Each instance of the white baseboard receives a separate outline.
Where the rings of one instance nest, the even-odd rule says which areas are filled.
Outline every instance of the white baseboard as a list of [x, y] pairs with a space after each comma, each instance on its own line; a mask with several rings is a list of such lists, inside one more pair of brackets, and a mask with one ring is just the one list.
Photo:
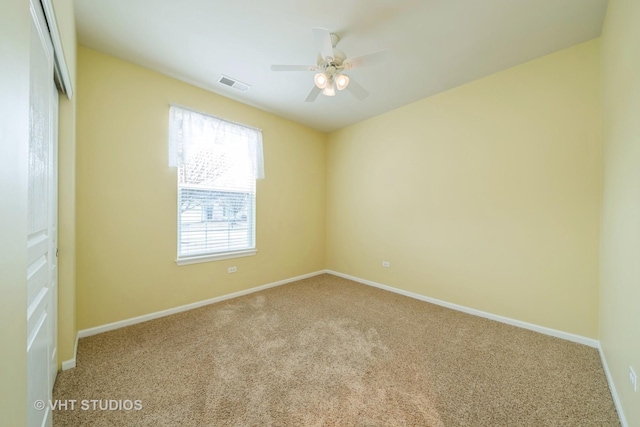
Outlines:
[[74, 347], [73, 358], [62, 362], [61, 367], [63, 372], [69, 369], [75, 368], [76, 366], [77, 351], [78, 347], [79, 334], [77, 334], [76, 337]]
[[598, 349], [605, 373], [612, 396], [622, 427], [629, 427], [625, 417], [620, 399], [619, 398], [612, 375], [610, 371], [605, 357], [604, 352], [600, 343], [598, 343]]
[[[121, 328], [139, 323], [167, 316], [197, 308], [238, 297], [304, 279], [326, 273], [326, 269], [315, 272], [271, 283], [248, 289], [201, 301], [156, 312], [107, 324], [100, 326], [82, 330], [78, 332], [78, 337], [82, 338]], [[75, 367], [75, 359], [73, 362]]]
[[278, 286], [326, 273], [392, 292], [423, 301], [455, 310], [548, 335], [596, 348], [598, 349], [606, 376], [621, 423], [623, 427], [628, 426], [604, 353], [598, 340], [593, 339], [533, 324], [451, 303], [353, 276], [331, 270], [322, 270], [287, 279], [210, 299], [173, 308], [104, 325], [79, 331], [76, 337], [74, 349], [74, 358], [62, 362], [62, 371], [76, 367], [78, 339], [117, 329], [139, 323], [182, 312]]
[[600, 342], [597, 340], [525, 322], [510, 318], [489, 313], [444, 301], [403, 290], [364, 279], [330, 270], [325, 270], [326, 273], [334, 275], [368, 285], [441, 306], [474, 315], [530, 330], [563, 339], [596, 348], [599, 352], [602, 363], [611, 393], [622, 427], [629, 427], [627, 423], [617, 391], [602, 348]]
[[518, 320], [486, 312], [433, 298], [385, 285], [368, 280], [330, 270], [326, 270], [327, 273], [331, 274], [374, 287], [389, 291], [409, 297], [462, 312], [530, 330], [585, 345], [596, 348], [598, 347], [598, 341], [590, 338], [533, 324]]

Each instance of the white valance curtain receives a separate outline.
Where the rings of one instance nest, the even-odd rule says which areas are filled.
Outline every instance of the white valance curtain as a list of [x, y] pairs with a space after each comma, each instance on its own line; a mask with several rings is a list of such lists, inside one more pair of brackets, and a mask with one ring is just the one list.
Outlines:
[[169, 166], [178, 167], [190, 163], [193, 157], [198, 156], [204, 151], [214, 151], [223, 153], [227, 156], [248, 156], [252, 176], [256, 179], [264, 179], [264, 168], [261, 130], [241, 125], [181, 107], [172, 105], [170, 111], [169, 160]]

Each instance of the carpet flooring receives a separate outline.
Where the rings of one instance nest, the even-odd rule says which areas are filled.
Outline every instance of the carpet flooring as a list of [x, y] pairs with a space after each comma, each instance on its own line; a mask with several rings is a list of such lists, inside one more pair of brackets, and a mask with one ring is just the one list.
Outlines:
[[79, 340], [77, 368], [59, 373], [54, 390], [54, 400], [76, 400], [75, 407], [54, 411], [54, 426], [535, 426], [620, 426], [597, 350], [592, 348], [448, 309], [325, 274], [220, 303]]

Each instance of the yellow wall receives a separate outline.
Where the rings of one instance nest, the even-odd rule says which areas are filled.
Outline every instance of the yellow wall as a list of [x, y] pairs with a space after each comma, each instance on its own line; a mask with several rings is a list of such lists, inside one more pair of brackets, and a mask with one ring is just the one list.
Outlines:
[[640, 167], [640, 57], [638, 47], [640, 36], [640, 3], [636, 0], [612, 0], [609, 5], [602, 35], [603, 95], [603, 137], [604, 153], [600, 307], [600, 341], [628, 422], [628, 426], [640, 426], [640, 390], [634, 393], [628, 380], [629, 366], [634, 366], [636, 375], [640, 375]]
[[[325, 135], [303, 126], [87, 48], [78, 47], [77, 182], [77, 320], [80, 330], [218, 296], [323, 269], [325, 265]], [[266, 180], [257, 182], [257, 256], [183, 266], [176, 266], [176, 211], [177, 185], [176, 170], [167, 166], [168, 113], [170, 103], [176, 103], [228, 119], [263, 129]], [[237, 274], [227, 274], [228, 266], [237, 266]]]
[[26, 316], [27, 308], [26, 253], [27, 219], [27, 177], [29, 126], [29, 87], [30, 17], [28, 0], [13, 0], [3, 3], [0, 15], [0, 205], [0, 398], [0, 424], [8, 426], [22, 426], [26, 424], [27, 404], [26, 400], [27, 388], [26, 346], [27, 338]]
[[[75, 233], [76, 223], [75, 210], [76, 198], [75, 175], [76, 166], [75, 157], [76, 144], [75, 140], [76, 124], [76, 97], [75, 92], [71, 99], [61, 93], [59, 101], [58, 176], [59, 197], [58, 202], [58, 246], [59, 250], [58, 265], [58, 360], [59, 364], [75, 357], [74, 350], [77, 331], [76, 324], [76, 303], [75, 299], [76, 291]], [[72, 83], [72, 90], [76, 90], [76, 37], [74, 11], [72, 0], [54, 0], [53, 4], [58, 28], [62, 41], [64, 54]]]
[[[598, 245], [601, 167], [599, 75], [599, 42], [595, 40], [556, 53], [409, 105], [330, 134], [327, 155], [327, 265], [329, 269], [480, 310], [592, 338], [598, 337]], [[380, 266], [383, 260], [391, 262], [389, 269]]]

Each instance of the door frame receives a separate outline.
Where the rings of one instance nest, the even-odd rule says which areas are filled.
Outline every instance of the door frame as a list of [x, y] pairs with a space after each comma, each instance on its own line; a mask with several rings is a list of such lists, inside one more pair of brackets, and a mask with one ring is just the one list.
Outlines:
[[53, 47], [54, 53], [54, 79], [59, 90], [66, 95], [71, 100], [73, 93], [72, 81], [62, 45], [62, 41], [58, 27], [52, 0], [33, 0], [40, 2], [44, 13]]

